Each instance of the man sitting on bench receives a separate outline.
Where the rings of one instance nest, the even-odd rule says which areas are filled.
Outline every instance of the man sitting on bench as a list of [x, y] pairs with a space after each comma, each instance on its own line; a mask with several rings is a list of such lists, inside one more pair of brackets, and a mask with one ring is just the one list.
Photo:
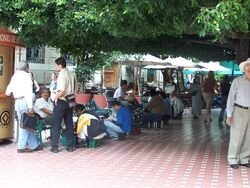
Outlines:
[[50, 98], [50, 93], [49, 89], [45, 88], [43, 88], [41, 92], [41, 98], [38, 98], [35, 102], [34, 106], [34, 110], [37, 114], [41, 115], [40, 116], [43, 120], [46, 125], [52, 125], [53, 123], [53, 110], [54, 106], [53, 103]]

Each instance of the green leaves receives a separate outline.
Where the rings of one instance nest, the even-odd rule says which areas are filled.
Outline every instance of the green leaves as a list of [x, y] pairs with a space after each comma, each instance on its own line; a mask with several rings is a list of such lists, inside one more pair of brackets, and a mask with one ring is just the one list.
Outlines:
[[235, 0], [225, 0], [220, 2], [216, 5], [217, 6], [210, 8], [206, 8], [208, 7], [201, 8], [200, 12], [197, 17], [197, 22], [200, 27], [199, 35], [201, 36], [205, 36], [205, 34], [213, 34], [217, 36], [218, 37], [222, 36], [225, 34], [233, 36], [236, 32], [249, 32], [249, 20], [250, 22], [249, 15], [250, 10], [249, 6], [250, 2], [247, 0], [241, 0], [243, 1]]
[[[175, 44], [178, 39], [188, 35], [204, 37], [207, 35], [221, 38], [225, 35], [233, 36], [236, 32], [241, 32], [245, 33], [249, 32], [249, 20], [250, 4], [249, 0], [144, 0], [103, 0], [101, 1], [93, 0], [2, 0], [0, 6], [0, 24], [11, 27], [17, 30], [20, 37], [28, 46], [33, 46], [48, 45], [58, 48], [64, 53], [70, 54], [74, 56], [80, 56], [87, 53], [92, 54], [96, 54], [104, 51], [109, 52], [114, 50], [143, 52], [147, 53], [150, 49], [154, 49], [150, 45], [165, 47], [159, 51], [167, 52], [166, 48], [172, 52], [175, 48]], [[159, 40], [170, 37], [174, 39], [171, 43], [167, 44], [167, 40]]]

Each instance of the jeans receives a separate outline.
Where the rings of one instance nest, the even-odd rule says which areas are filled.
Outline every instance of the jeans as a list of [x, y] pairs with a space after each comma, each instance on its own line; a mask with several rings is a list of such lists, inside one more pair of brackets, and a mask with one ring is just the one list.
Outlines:
[[221, 109], [218, 120], [220, 123], [224, 120], [224, 117], [226, 108], [227, 100], [227, 96], [222, 96], [221, 101]]
[[106, 126], [107, 130], [108, 134], [109, 132], [110, 137], [118, 137], [118, 133], [124, 133], [123, 131], [119, 126], [108, 120], [104, 120], [104, 125]]
[[65, 133], [67, 141], [67, 145], [68, 147], [72, 147], [73, 145], [74, 132], [73, 125], [73, 110], [71, 109], [66, 101], [58, 99], [57, 104], [56, 104], [53, 111], [53, 127], [51, 144], [53, 148], [58, 148], [58, 144], [60, 136], [62, 119], [64, 121], [66, 128]]
[[[38, 147], [38, 142], [36, 137], [34, 133], [35, 132], [29, 131], [27, 130], [20, 127], [19, 126], [18, 145], [18, 149], [23, 149], [27, 148], [34, 149]], [[21, 118], [21, 114], [25, 112], [28, 112], [28, 107], [26, 102], [25, 99], [19, 99], [15, 101], [15, 109], [20, 123]]]

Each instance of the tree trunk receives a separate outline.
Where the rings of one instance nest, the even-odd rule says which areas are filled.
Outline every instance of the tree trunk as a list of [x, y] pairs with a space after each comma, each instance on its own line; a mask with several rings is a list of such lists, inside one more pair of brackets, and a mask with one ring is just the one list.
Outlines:
[[249, 53], [249, 39], [238, 39], [238, 42], [236, 48], [236, 60], [237, 64], [239, 64], [243, 61], [244, 61], [248, 58], [250, 54]]

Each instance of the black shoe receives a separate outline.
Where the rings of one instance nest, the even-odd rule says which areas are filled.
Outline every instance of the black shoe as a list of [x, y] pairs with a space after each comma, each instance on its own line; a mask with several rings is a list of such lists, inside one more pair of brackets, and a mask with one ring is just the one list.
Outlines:
[[87, 140], [81, 140], [79, 144], [76, 145], [76, 148], [87, 148], [89, 145], [89, 141]]
[[65, 149], [69, 152], [74, 152], [75, 150], [75, 148], [71, 146], [70, 146]]
[[29, 153], [34, 151], [31, 149], [26, 148], [24, 149], [17, 149], [17, 153]]
[[54, 147], [53, 147], [49, 150], [54, 153], [58, 153], [59, 152], [58, 148]]
[[240, 166], [244, 166], [245, 167], [250, 168], [250, 163], [245, 163], [247, 164], [240, 164]]
[[43, 146], [42, 145], [38, 145], [35, 149], [32, 150], [35, 151], [39, 151], [43, 150]]
[[230, 167], [234, 169], [238, 169], [239, 167], [239, 165], [237, 164], [230, 164]]

